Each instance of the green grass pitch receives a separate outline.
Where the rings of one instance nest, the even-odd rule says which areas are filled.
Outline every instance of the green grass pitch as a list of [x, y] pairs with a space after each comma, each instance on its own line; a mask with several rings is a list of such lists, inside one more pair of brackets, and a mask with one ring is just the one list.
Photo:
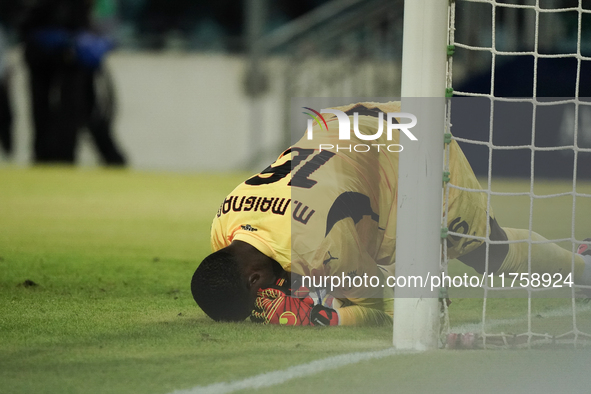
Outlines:
[[[345, 353], [385, 349], [391, 345], [392, 328], [335, 328], [327, 329], [261, 326], [247, 322], [236, 324], [215, 324], [194, 305], [189, 288], [190, 278], [199, 261], [209, 252], [209, 225], [223, 197], [248, 174], [206, 175], [149, 173], [127, 171], [40, 167], [27, 169], [0, 168], [0, 393], [168, 393], [174, 390], [239, 379]], [[262, 392], [357, 392], [361, 391], [418, 393], [433, 390], [456, 393], [479, 387], [484, 391], [524, 383], [529, 366], [536, 381], [527, 387], [548, 389], [551, 385], [539, 386], [544, 377], [553, 376], [569, 393], [591, 387], [587, 372], [591, 361], [588, 350], [520, 351], [440, 351], [368, 361], [291, 382]], [[536, 202], [534, 228], [550, 238], [570, 235], [570, 202], [565, 197], [558, 202]], [[509, 203], [492, 200], [501, 224], [516, 227], [528, 225], [529, 202], [517, 197]], [[456, 299], [451, 307], [452, 325], [478, 322], [480, 301]], [[575, 221], [577, 237], [591, 237], [588, 219]], [[506, 300], [496, 309], [518, 316], [519, 301]], [[527, 183], [511, 181], [498, 184], [504, 190], [529, 190]], [[545, 191], [570, 187], [567, 183], [547, 182], [539, 185]], [[591, 218], [591, 203], [580, 200], [581, 217]], [[580, 184], [580, 191], [591, 193], [591, 183]], [[546, 303], [540, 306], [540, 311], [553, 307]]]

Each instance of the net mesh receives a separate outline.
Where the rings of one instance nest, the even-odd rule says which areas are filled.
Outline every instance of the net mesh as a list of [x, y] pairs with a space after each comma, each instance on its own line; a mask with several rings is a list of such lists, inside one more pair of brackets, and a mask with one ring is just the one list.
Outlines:
[[[582, 43], [591, 19], [591, 2], [548, 0], [497, 1], [491, 0], [457, 0], [450, 2], [447, 83], [448, 96], [480, 98], [488, 113], [487, 134], [480, 139], [456, 135], [452, 122], [452, 100], [448, 100], [446, 133], [467, 149], [475, 146], [487, 151], [487, 169], [480, 174], [487, 179], [480, 181], [487, 196], [487, 211], [491, 213], [491, 200], [503, 198], [526, 198], [529, 212], [528, 275], [532, 275], [531, 247], [537, 242], [557, 242], [573, 252], [572, 267], [574, 272], [574, 255], [579, 244], [591, 234], [581, 234], [582, 225], [574, 225], [581, 220], [580, 206], [589, 206], [591, 195], [583, 179], [589, 176], [588, 158], [585, 154], [591, 153], [591, 146], [586, 136], [589, 131], [581, 123], [591, 103], [585, 95], [585, 62], [591, 59]], [[511, 298], [515, 288], [492, 286], [493, 276], [485, 278], [480, 323], [455, 325], [453, 311], [444, 303], [444, 331], [454, 344], [463, 333], [472, 347], [474, 338], [478, 338], [478, 345], [486, 347], [529, 347], [535, 344], [589, 344], [591, 330], [589, 305], [577, 296], [584, 286], [569, 286], [569, 297], [556, 299], [551, 288], [530, 285], [519, 290], [528, 293], [525, 298]], [[539, 210], [534, 208], [542, 199], [570, 204], [570, 215], [561, 218], [570, 222], [570, 234], [541, 241], [533, 241], [534, 219]], [[501, 153], [511, 151], [529, 154], [529, 191], [499, 191], [496, 180], [497, 172], [493, 160], [499, 160]], [[516, 138], [499, 143], [495, 135], [503, 102], [510, 106], [525, 105], [531, 107], [527, 140]], [[568, 190], [557, 192], [551, 188], [539, 187], [548, 175], [539, 169], [546, 152], [564, 152], [567, 156], [554, 156], [563, 161], [572, 160], [569, 164], [571, 173]], [[576, 62], [574, 74], [569, 73], [569, 89], [557, 89], [557, 96], [566, 91], [569, 97], [547, 97], [551, 86], [541, 71], [547, 66], [546, 59], [569, 59]], [[552, 146], [540, 142], [548, 131], [538, 124], [543, 113], [558, 108], [563, 109], [561, 126], [570, 138]], [[527, 90], [500, 88], [507, 69], [519, 73], [517, 58], [525, 58], [530, 69], [515, 85], [526, 86]], [[487, 251], [486, 272], [489, 272], [488, 252], [491, 245], [503, 242], [449, 231], [450, 236], [478, 239], [485, 243]], [[446, 243], [444, 241], [442, 271], [447, 272], [450, 268]], [[445, 194], [446, 202], [451, 188], [466, 190], [447, 182]], [[448, 146], [444, 171], [449, 172], [449, 150]], [[561, 84], [560, 75], [554, 74], [554, 84]], [[463, 82], [479, 78], [482, 84]], [[490, 34], [483, 34], [482, 26], [490, 28]], [[447, 209], [443, 219], [443, 227], [447, 226]], [[481, 28], [473, 28], [476, 20]], [[467, 190], [475, 193], [482, 190]]]

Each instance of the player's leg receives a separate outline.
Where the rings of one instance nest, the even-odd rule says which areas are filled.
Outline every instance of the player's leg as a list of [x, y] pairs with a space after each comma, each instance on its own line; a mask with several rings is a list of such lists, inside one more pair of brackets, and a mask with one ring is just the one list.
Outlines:
[[[531, 271], [542, 274], [547, 273], [553, 274], [558, 273], [562, 274], [563, 278], [571, 272], [573, 268], [573, 253], [549, 241], [539, 234], [532, 232], [530, 237], [534, 243], [531, 244]], [[509, 244], [508, 252], [502, 264], [499, 268], [498, 272], [513, 273], [528, 272], [529, 238], [529, 230], [508, 228], [503, 228], [509, 241], [524, 241]], [[574, 282], [578, 284], [591, 285], [591, 255], [587, 255], [576, 253], [574, 255], [574, 265], [573, 278]]]
[[[475, 269], [478, 273], [491, 272], [497, 272], [502, 265], [509, 251], [510, 244], [490, 244], [489, 249], [488, 270], [486, 264], [486, 244], [481, 243], [477, 248], [466, 254], [459, 256], [458, 259], [465, 264]], [[507, 235], [503, 228], [500, 227], [496, 219], [489, 217], [490, 235], [490, 239], [493, 241], [507, 241], [508, 239]]]
[[26, 58], [28, 67], [29, 81], [30, 99], [32, 110], [33, 129], [34, 133], [33, 141], [34, 157], [35, 162], [40, 163], [52, 161], [54, 157], [52, 146], [53, 135], [52, 134], [54, 117], [52, 108], [50, 104], [49, 97], [50, 92], [53, 85], [54, 73], [51, 64], [43, 65], [38, 64], [43, 60], [38, 59], [38, 56], [30, 56], [30, 52], [37, 51], [36, 49], [30, 50], [27, 47]]
[[[524, 241], [514, 243], [489, 245], [489, 260], [488, 271], [498, 273], [517, 273], [528, 272], [528, 265], [530, 249], [529, 242], [529, 230], [508, 228], [501, 228], [495, 219], [490, 218], [490, 241]], [[539, 274], [548, 273], [552, 274], [561, 273], [564, 277], [570, 273], [573, 266], [573, 253], [549, 241], [533, 231], [531, 235], [532, 242], [531, 247], [531, 271]], [[574, 262], [573, 281], [578, 284], [591, 284], [591, 253], [585, 254], [586, 249], [574, 255]], [[472, 251], [464, 255], [459, 256], [458, 259], [481, 273], [485, 272], [486, 245], [483, 243]]]
[[[114, 96], [112, 82], [104, 70], [100, 69], [94, 72], [89, 72], [85, 77], [86, 89], [86, 93], [88, 97], [88, 107], [87, 124], [88, 130], [105, 165], [125, 165], [126, 161], [125, 158], [116, 144], [114, 139], [112, 130], [113, 118], [113, 105]], [[101, 87], [107, 92], [104, 97], [97, 95], [97, 85]]]
[[[458, 145], [453, 142], [450, 146], [450, 161], [451, 183], [462, 188], [449, 188], [448, 227], [452, 232], [479, 237], [488, 237], [492, 241], [510, 241], [506, 243], [490, 243], [488, 249], [488, 267], [485, 266], [487, 245], [478, 239], [453, 235], [448, 236], [448, 257], [456, 258], [480, 272], [513, 273], [529, 272], [528, 265], [530, 249], [529, 241], [530, 237], [530, 230], [507, 228], [502, 228], [494, 218], [492, 207], [488, 206], [486, 195], [478, 190], [480, 186], [470, 166]], [[561, 273], [565, 276], [572, 271], [573, 261], [573, 254], [532, 231], [531, 236], [531, 273]], [[578, 284], [591, 285], [591, 256], [574, 254], [573, 281]]]
[[9, 90], [8, 81], [0, 76], [0, 145], [8, 156], [12, 153], [13, 143], [12, 120], [12, 111], [8, 88]]
[[55, 146], [56, 155], [55, 160], [60, 162], [69, 163], [74, 163], [79, 130], [84, 124], [84, 119], [88, 111], [87, 97], [85, 93], [85, 76], [89, 71], [76, 64], [65, 63], [60, 65], [59, 72], [59, 85], [60, 99], [56, 112], [55, 127], [54, 134], [57, 142]]

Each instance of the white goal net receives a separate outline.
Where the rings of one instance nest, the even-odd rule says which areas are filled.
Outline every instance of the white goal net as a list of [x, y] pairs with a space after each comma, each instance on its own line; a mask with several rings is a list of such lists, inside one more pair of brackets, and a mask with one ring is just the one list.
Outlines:
[[[447, 93], [454, 96], [448, 118], [451, 132], [466, 154], [485, 191], [489, 213], [494, 212], [501, 226], [518, 227], [527, 230], [528, 273], [516, 275], [489, 275], [483, 279], [482, 298], [461, 298], [445, 308], [447, 313], [444, 331], [448, 347], [529, 347], [536, 344], [583, 346], [591, 340], [591, 311], [585, 286], [569, 285], [554, 286], [551, 275], [537, 275], [532, 267], [532, 246], [538, 243], [556, 243], [573, 253], [571, 273], [575, 268], [574, 255], [585, 238], [591, 237], [591, 111], [591, 51], [588, 43], [591, 36], [591, 0], [451, 0], [450, 5], [450, 32]], [[446, 236], [484, 241], [487, 249], [502, 242], [466, 234], [460, 227], [444, 229]], [[444, 241], [443, 271], [454, 273], [458, 266], [447, 258], [447, 246]], [[458, 186], [447, 182], [445, 195]], [[484, 271], [491, 273], [487, 254]], [[535, 233], [542, 234], [547, 240], [537, 240]]]

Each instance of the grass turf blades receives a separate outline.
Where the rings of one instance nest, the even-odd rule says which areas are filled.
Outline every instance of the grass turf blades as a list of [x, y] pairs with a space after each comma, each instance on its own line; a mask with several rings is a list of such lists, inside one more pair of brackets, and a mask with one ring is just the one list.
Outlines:
[[[110, 170], [41, 167], [32, 169], [2, 168], [0, 174], [0, 393], [162, 393], [220, 382], [244, 379], [261, 373], [278, 370], [339, 354], [384, 349], [391, 346], [392, 328], [334, 328], [326, 329], [260, 326], [247, 322], [236, 324], [213, 323], [194, 305], [189, 288], [190, 278], [199, 261], [209, 253], [209, 231], [211, 220], [223, 198], [249, 174], [184, 175]], [[430, 370], [451, 369], [461, 363], [480, 363], [483, 369], [514, 361], [518, 371], [529, 365], [523, 359], [531, 356], [509, 352], [497, 357], [476, 351], [470, 354], [397, 356], [383, 360], [367, 361], [318, 376], [293, 381], [278, 387], [283, 391], [294, 390], [305, 382], [318, 382], [325, 392], [336, 392], [344, 387], [324, 384], [335, 377], [344, 382], [362, 379], [379, 390], [385, 386], [412, 387], [414, 375], [404, 372], [415, 367]], [[558, 205], [550, 201], [547, 211], [536, 200], [535, 210], [546, 214], [534, 221], [535, 229], [549, 238], [570, 233], [570, 203], [562, 199]], [[494, 210], [503, 226], [527, 226], [528, 205], [507, 204], [493, 198]], [[478, 322], [481, 300], [455, 300], [451, 307], [452, 325]], [[524, 300], [510, 300], [503, 306], [511, 317], [525, 315], [520, 306]], [[528, 183], [512, 181], [498, 184], [508, 190], [528, 188]], [[576, 229], [578, 238], [587, 237], [588, 223], [578, 220]], [[531, 359], [543, 358], [555, 367], [553, 353], [535, 352]], [[578, 204], [582, 217], [591, 217], [590, 203], [583, 201]], [[554, 191], [569, 182], [551, 182], [539, 187]], [[581, 352], [567, 351], [563, 359], [580, 361]], [[384, 369], [380, 365], [389, 365], [380, 382], [371, 371]], [[578, 185], [578, 191], [590, 192], [591, 184]]]

